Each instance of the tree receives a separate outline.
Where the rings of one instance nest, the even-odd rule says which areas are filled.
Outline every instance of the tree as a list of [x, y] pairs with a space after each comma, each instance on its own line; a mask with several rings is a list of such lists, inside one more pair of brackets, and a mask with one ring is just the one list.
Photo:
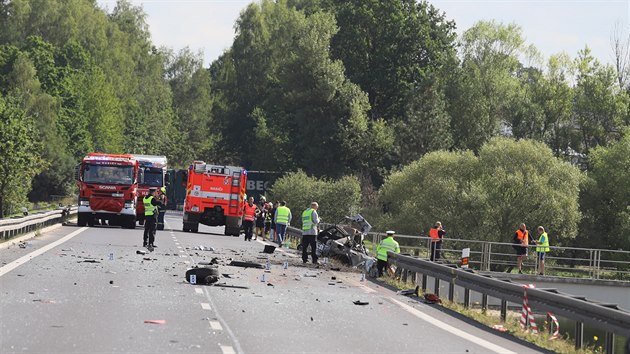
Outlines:
[[388, 209], [387, 217], [378, 227], [389, 227], [396, 225], [397, 231], [415, 234], [427, 232], [436, 220], [441, 220], [448, 229], [450, 237], [455, 238], [511, 242], [511, 236], [521, 222], [533, 225], [544, 225], [554, 237], [556, 245], [562, 244], [575, 237], [580, 214], [578, 210], [578, 187], [583, 177], [578, 169], [554, 157], [551, 151], [541, 143], [527, 140], [515, 141], [504, 138], [494, 138], [481, 147], [478, 158], [470, 152], [438, 152], [430, 153], [393, 174], [387, 179], [381, 190], [381, 201]]
[[28, 117], [16, 98], [8, 96], [0, 95], [0, 132], [0, 218], [9, 213], [26, 201], [26, 195], [30, 189], [31, 180], [43, 167], [40, 157], [40, 147], [32, 120]]

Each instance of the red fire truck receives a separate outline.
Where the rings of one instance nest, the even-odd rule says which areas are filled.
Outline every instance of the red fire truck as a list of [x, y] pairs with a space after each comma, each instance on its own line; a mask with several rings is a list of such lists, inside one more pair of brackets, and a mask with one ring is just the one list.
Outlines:
[[88, 153], [77, 167], [77, 182], [79, 190], [78, 225], [83, 226], [87, 225], [92, 226], [99, 220], [107, 220], [110, 225], [120, 225], [126, 228], [135, 228], [136, 212], [136, 196], [138, 184], [139, 165], [136, 159], [130, 155], [120, 155], [97, 153]]
[[240, 167], [207, 164], [202, 161], [196, 161], [188, 168], [187, 179], [186, 196], [184, 204], [183, 227], [184, 232], [198, 232], [199, 223], [210, 226], [225, 226], [225, 235], [239, 236], [241, 227], [246, 186], [247, 171]]
[[[143, 198], [148, 195], [150, 188], [156, 188], [159, 190], [167, 185], [167, 180], [166, 176], [167, 172], [167, 159], [165, 156], [143, 155], [139, 155], [133, 154], [134, 158], [138, 161], [140, 170], [142, 171], [143, 177], [138, 187], [137, 197], [136, 218], [140, 225], [144, 225], [144, 209]], [[160, 208], [158, 218], [157, 230], [164, 230], [164, 224], [165, 208]]]

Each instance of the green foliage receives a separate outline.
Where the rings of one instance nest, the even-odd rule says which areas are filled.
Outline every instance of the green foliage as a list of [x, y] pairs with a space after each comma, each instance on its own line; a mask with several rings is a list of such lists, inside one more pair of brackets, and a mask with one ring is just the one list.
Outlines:
[[452, 238], [475, 239], [510, 242], [513, 232], [521, 222], [529, 223], [531, 228], [538, 225], [543, 225], [550, 230], [559, 244], [574, 236], [580, 216], [577, 202], [578, 187], [582, 177], [578, 169], [554, 157], [549, 149], [542, 144], [524, 140], [516, 142], [508, 139], [493, 139], [482, 147], [478, 157], [469, 152], [437, 152], [428, 154], [390, 176], [381, 189], [381, 200], [388, 210], [388, 217], [379, 228], [396, 228], [398, 232], [411, 234], [426, 233], [437, 220], [442, 221]]
[[352, 176], [345, 176], [337, 180], [319, 179], [314, 177], [310, 177], [303, 172], [299, 171], [282, 177], [275, 182], [270, 192], [271, 196], [270, 200], [285, 200], [288, 207], [292, 209], [293, 219], [292, 225], [297, 226], [301, 226], [301, 214], [305, 209], [309, 207], [311, 202], [316, 201], [320, 207], [318, 213], [324, 222], [331, 223], [339, 222], [343, 218], [357, 213], [359, 209], [360, 199], [360, 187], [358, 179]]

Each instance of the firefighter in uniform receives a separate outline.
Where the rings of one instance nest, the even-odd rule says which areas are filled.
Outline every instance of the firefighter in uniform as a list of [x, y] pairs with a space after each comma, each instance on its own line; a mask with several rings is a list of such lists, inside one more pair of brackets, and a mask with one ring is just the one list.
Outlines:
[[243, 210], [244, 211], [243, 218], [243, 226], [245, 234], [245, 241], [251, 241], [253, 236], [253, 232], [254, 222], [256, 215], [257, 207], [254, 203], [254, 199], [255, 198], [251, 197], [248, 199], [248, 203], [245, 204]]
[[143, 198], [143, 202], [145, 209], [145, 214], [144, 212], [145, 219], [143, 241], [143, 246], [151, 248], [155, 247], [154, 242], [156, 230], [158, 207], [162, 206], [162, 204], [157, 198], [157, 188], [149, 188], [149, 195]]
[[387, 252], [390, 251], [396, 253], [400, 253], [400, 248], [398, 242], [394, 240], [395, 231], [386, 231], [387, 237], [381, 241], [377, 248], [377, 263], [378, 275], [379, 277], [383, 276], [383, 268], [389, 268], [388, 263], [388, 256]]

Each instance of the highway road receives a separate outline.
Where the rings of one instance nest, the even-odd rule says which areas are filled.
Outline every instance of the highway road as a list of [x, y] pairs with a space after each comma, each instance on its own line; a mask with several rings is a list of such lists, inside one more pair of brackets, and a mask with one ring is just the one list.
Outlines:
[[[181, 232], [181, 216], [167, 214], [165, 231], [158, 231], [155, 252], [145, 255], [136, 254], [142, 247], [142, 229], [129, 230], [104, 226], [87, 228], [68, 225], [32, 239], [26, 249], [15, 246], [0, 249], [0, 353], [193, 352], [216, 353], [529, 353], [542, 351], [524, 342], [452, 316], [438, 306], [425, 304], [400, 295], [374, 282], [361, 282], [358, 273], [329, 270], [330, 266], [304, 266], [292, 251], [277, 250], [272, 256], [261, 253], [264, 245], [261, 241], [245, 242], [242, 238], [223, 236], [222, 228], [202, 227], [197, 234]], [[185, 271], [195, 264], [217, 258], [222, 276], [217, 286], [192, 285], [185, 281]], [[226, 265], [232, 260], [256, 261], [264, 265], [269, 259], [271, 270], [234, 267]], [[213, 247], [214, 251], [194, 250], [198, 246]], [[357, 300], [370, 303], [362, 306], [352, 304]], [[287, 269], [282, 268], [283, 261], [290, 263]]]

